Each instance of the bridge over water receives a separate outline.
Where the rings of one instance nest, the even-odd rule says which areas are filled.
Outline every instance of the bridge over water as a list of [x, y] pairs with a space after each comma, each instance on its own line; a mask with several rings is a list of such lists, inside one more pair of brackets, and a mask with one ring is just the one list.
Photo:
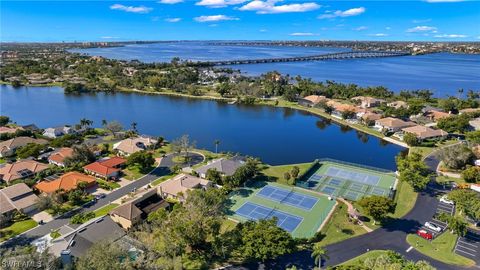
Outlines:
[[326, 54], [306, 56], [291, 57], [275, 58], [253, 59], [226, 60], [220, 61], [213, 61], [203, 62], [212, 65], [230, 65], [253, 64], [266, 63], [289, 62], [310, 61], [333, 60], [349, 59], [368, 58], [392, 57], [401, 56], [411, 55], [410, 53], [402, 52], [373, 51], [354, 51], [350, 52], [343, 52]]

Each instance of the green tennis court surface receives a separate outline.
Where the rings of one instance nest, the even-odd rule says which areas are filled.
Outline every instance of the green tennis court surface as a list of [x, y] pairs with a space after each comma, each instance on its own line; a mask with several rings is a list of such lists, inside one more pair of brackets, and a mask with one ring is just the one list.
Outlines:
[[327, 196], [320, 194], [316, 192], [297, 187], [293, 187], [275, 183], [256, 182], [249, 186], [238, 189], [230, 194], [228, 202], [230, 206], [227, 214], [232, 218], [239, 221], [266, 219], [276, 217], [278, 226], [291, 233], [293, 237], [302, 238], [308, 238], [313, 237], [335, 206], [335, 201], [330, 201]]
[[304, 181], [297, 184], [299, 186], [317, 191], [333, 197], [342, 197], [349, 200], [355, 201], [360, 199], [365, 196], [380, 195], [378, 196], [392, 197], [396, 178], [394, 172], [386, 172], [373, 168], [367, 168], [360, 165], [350, 164], [345, 164], [340, 162], [330, 161], [324, 161], [319, 164], [318, 169], [309, 175]]

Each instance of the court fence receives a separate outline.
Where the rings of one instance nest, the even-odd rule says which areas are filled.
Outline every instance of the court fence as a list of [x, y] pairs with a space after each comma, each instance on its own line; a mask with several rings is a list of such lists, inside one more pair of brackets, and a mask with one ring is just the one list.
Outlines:
[[342, 164], [344, 165], [358, 167], [362, 168], [376, 171], [384, 173], [393, 173], [393, 171], [381, 168], [371, 166], [362, 164], [355, 163], [344, 161], [328, 158], [323, 158], [315, 160], [319, 163], [324, 162], [329, 162]]
[[309, 177], [314, 173], [315, 173], [319, 166], [319, 160], [317, 159], [314, 161], [313, 161], [309, 168], [302, 174], [297, 177], [297, 182], [302, 182], [308, 180]]

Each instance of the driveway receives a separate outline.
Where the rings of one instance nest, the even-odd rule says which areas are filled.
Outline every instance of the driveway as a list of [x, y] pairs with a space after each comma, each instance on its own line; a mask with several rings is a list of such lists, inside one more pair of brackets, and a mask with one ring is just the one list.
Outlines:
[[180, 165], [182, 168], [189, 167], [196, 165], [203, 162], [205, 158], [202, 154], [195, 152], [191, 152], [187, 155], [189, 156], [189, 161], [186, 163], [174, 163], [173, 158], [184, 154], [174, 153], [166, 156], [162, 158], [161, 162], [161, 166], [168, 167], [172, 167], [176, 165]]

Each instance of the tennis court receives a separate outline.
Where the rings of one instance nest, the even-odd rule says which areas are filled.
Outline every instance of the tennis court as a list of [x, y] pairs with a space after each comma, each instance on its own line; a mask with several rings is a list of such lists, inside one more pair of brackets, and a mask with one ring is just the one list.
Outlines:
[[302, 222], [303, 218], [296, 216], [274, 209], [266, 207], [256, 204], [249, 202], [244, 203], [235, 213], [239, 215], [251, 220], [268, 219], [275, 217], [277, 218], [277, 226], [284, 229], [289, 232], [293, 232], [298, 226]]
[[373, 169], [375, 168], [365, 168], [360, 165], [338, 163], [333, 161], [325, 161], [320, 163], [320, 167], [313, 173], [309, 177], [306, 181], [298, 183], [299, 186], [315, 190], [333, 197], [342, 197], [354, 201], [361, 199], [362, 197], [375, 195], [388, 197], [392, 196], [396, 178], [394, 173]]
[[311, 196], [301, 194], [296, 192], [292, 189], [290, 190], [282, 188], [271, 186], [264, 186], [256, 195], [275, 201], [285, 204], [300, 208], [306, 210], [311, 210], [313, 206], [317, 203], [317, 199]]
[[273, 217], [278, 218], [278, 226], [291, 233], [294, 238], [309, 238], [313, 237], [333, 210], [336, 202], [328, 199], [328, 196], [307, 189], [270, 182], [265, 182], [257, 181], [249, 183], [249, 185], [238, 189], [229, 194], [228, 203], [227, 214], [230, 218], [240, 222], [250, 220], [269, 219]]

